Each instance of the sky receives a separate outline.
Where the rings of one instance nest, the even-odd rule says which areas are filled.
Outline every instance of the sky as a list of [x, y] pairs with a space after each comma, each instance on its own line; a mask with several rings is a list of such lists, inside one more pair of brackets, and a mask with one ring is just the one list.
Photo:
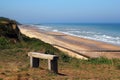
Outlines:
[[120, 23], [120, 0], [1, 0], [0, 3], [0, 16], [4, 17], [8, 17], [9, 18], [14, 19], [22, 23], [57, 23]]

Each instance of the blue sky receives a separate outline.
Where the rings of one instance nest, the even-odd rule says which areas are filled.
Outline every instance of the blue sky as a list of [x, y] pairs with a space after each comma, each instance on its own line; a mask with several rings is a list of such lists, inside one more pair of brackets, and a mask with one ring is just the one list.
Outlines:
[[15, 19], [22, 23], [70, 23], [68, 22], [75, 23], [120, 23], [120, 0], [1, 0], [0, 3], [0, 16], [2, 16], [10, 18]]

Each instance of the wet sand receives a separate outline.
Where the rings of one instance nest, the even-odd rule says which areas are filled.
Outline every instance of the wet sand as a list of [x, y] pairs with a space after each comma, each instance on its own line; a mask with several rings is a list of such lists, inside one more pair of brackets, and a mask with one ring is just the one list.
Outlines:
[[81, 38], [79, 37], [69, 35], [57, 32], [48, 32], [44, 30], [40, 30], [37, 28], [33, 26], [25, 25], [21, 25], [23, 26], [19, 26], [20, 29], [22, 33], [26, 35], [27, 36], [36, 38], [41, 40], [47, 43], [49, 43], [55, 47], [65, 52], [67, 52], [65, 53], [73, 57], [84, 59], [90, 58], [94, 58], [103, 56], [109, 58], [120, 58], [120, 46], [118, 46], [106, 43], [93, 40]]

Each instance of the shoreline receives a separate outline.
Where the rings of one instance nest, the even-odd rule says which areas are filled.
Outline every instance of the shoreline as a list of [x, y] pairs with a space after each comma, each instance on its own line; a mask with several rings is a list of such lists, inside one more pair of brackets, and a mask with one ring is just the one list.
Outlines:
[[[103, 43], [107, 44], [105, 43], [113, 45], [118, 46], [120, 47], [120, 39], [119, 35], [120, 35], [118, 31], [114, 31], [117, 29], [118, 30], [120, 29], [115, 28], [113, 30], [110, 25], [111, 24], [107, 25], [111, 27], [110, 28], [106, 26], [107, 28], [106, 27], [104, 31], [104, 24], [103, 26], [99, 25], [95, 26], [96, 25], [92, 25], [91, 28], [89, 24], [87, 28], [87, 23], [86, 25], [85, 23], [86, 26], [78, 25], [80, 26], [76, 25], [75, 27], [75, 24], [71, 25], [67, 24], [68, 25], [63, 24], [62, 26], [61, 22], [59, 26], [59, 24], [44, 24], [38, 25], [40, 24], [36, 25], [32, 25], [30, 26], [35, 26], [39, 28], [40, 29], [47, 31], [57, 32], [73, 36], [83, 38], [92, 40], [100, 42], [105, 42]], [[66, 26], [65, 28], [63, 27]], [[102, 27], [97, 27], [100, 26]], [[111, 30], [112, 29], [112, 32]]]
[[[101, 42], [107, 44], [116, 46], [120, 47], [120, 45], [118, 44], [107, 42], [95, 39], [86, 38], [79, 36], [71, 34], [65, 34], [68, 35], [80, 38], [86, 39], [94, 41]], [[61, 31], [61, 33], [62, 33], [62, 32]], [[63, 34], [64, 34], [64, 33], [63, 32]]]
[[95, 58], [105, 56], [103, 57], [112, 58], [120, 58], [120, 46], [117, 46], [103, 42], [95, 41], [96, 40], [87, 39], [79, 37], [73, 36], [66, 34], [58, 32], [50, 32], [39, 29], [36, 27], [27, 25], [26, 25], [19, 26], [20, 29], [22, 33], [26, 35], [27, 36], [36, 38], [41, 40], [52, 45], [57, 48], [65, 52], [69, 55], [73, 57], [84, 59], [91, 58]]

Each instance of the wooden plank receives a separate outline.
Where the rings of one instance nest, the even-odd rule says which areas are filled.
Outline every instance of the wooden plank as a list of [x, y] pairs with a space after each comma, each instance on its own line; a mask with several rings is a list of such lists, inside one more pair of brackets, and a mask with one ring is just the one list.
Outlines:
[[56, 57], [59, 57], [57, 55], [53, 55], [40, 53], [34, 52], [30, 52], [29, 51], [28, 56], [37, 58], [46, 59], [52, 60]]

